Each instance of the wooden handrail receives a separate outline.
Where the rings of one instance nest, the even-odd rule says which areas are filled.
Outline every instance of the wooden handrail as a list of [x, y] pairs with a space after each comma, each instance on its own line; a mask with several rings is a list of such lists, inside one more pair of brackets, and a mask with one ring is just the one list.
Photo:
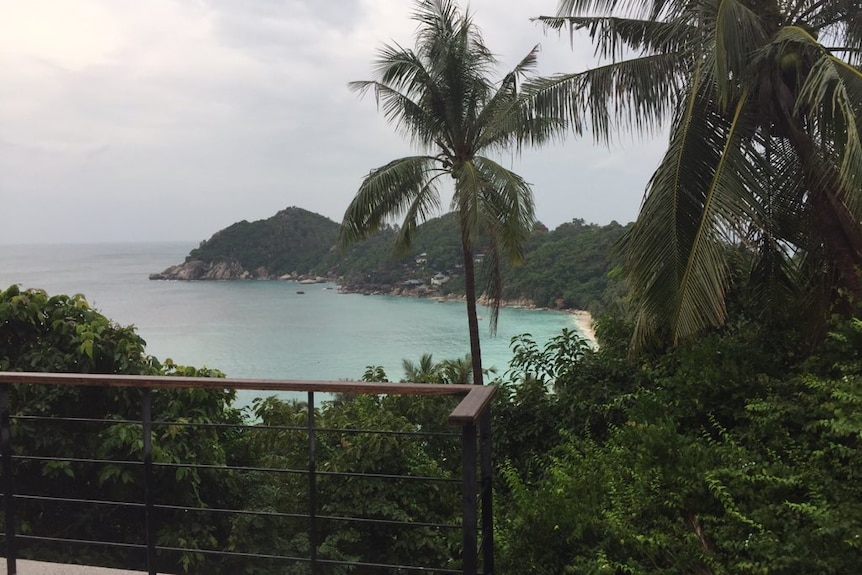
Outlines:
[[463, 384], [433, 384], [411, 383], [285, 380], [187, 377], [173, 376], [119, 375], [29, 372], [0, 372], [0, 384], [55, 385], [111, 387], [129, 387], [159, 389], [169, 388], [226, 389], [285, 392], [307, 392], [412, 395], [448, 395], [465, 396], [451, 413], [449, 419], [450, 423], [460, 425], [476, 421], [488, 406], [496, 390], [494, 385], [482, 386]]
[[477, 385], [470, 385], [470, 390], [467, 395], [461, 401], [450, 414], [449, 421], [452, 424], [463, 425], [467, 423], [476, 423], [481, 415], [485, 412], [496, 392], [496, 386], [490, 385], [479, 386]]

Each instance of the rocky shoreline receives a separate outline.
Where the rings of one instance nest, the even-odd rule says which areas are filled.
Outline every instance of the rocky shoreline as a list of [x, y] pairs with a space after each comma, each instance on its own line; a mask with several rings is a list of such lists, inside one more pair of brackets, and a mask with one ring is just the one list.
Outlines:
[[180, 264], [171, 266], [160, 272], [152, 273], [148, 276], [150, 280], [184, 281], [224, 281], [247, 280], [290, 280], [309, 284], [313, 283], [336, 282], [335, 278], [299, 274], [295, 273], [278, 275], [272, 273], [265, 267], [260, 267], [254, 270], [246, 270], [242, 265], [235, 261], [206, 262], [201, 260], [190, 260]]

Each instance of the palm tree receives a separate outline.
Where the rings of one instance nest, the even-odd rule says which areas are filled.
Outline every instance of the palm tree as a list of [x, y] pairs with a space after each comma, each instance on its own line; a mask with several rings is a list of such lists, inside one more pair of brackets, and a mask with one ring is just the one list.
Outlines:
[[841, 291], [862, 299], [858, 270], [862, 257], [862, 97], [862, 0], [561, 0], [556, 16], [541, 18], [548, 27], [587, 31], [602, 62], [591, 70], [548, 78], [524, 88], [533, 93], [537, 113], [567, 113], [577, 132], [590, 128], [598, 141], [606, 141], [619, 129], [648, 134], [670, 124], [668, 149], [648, 184], [638, 219], [624, 243], [628, 276], [638, 310], [635, 347], [658, 341], [677, 342], [709, 326], [721, 325], [726, 317], [725, 296], [730, 289], [736, 254], [744, 253], [751, 284], [758, 286], [763, 308], [808, 300], [823, 318], [823, 310]]
[[[470, 355], [468, 354], [463, 357], [459, 358], [444, 360], [440, 365], [441, 375], [444, 382], [456, 384], [470, 384], [473, 377], [473, 373], [471, 367], [472, 363]], [[493, 368], [487, 371], [494, 371]]]
[[405, 381], [416, 383], [436, 383], [440, 381], [441, 377], [440, 372], [441, 366], [433, 361], [432, 354], [426, 353], [422, 354], [418, 363], [412, 361], [407, 359], [402, 359], [402, 365], [405, 375]]
[[362, 94], [372, 91], [387, 120], [426, 153], [397, 159], [371, 171], [363, 180], [356, 195], [345, 212], [338, 242], [344, 246], [375, 233], [391, 218], [403, 218], [396, 240], [397, 249], [407, 250], [419, 224], [440, 209], [443, 183], [449, 181], [454, 189], [450, 207], [458, 215], [465, 279], [471, 356], [475, 384], [483, 384], [476, 303], [474, 256], [478, 242], [487, 242], [486, 262], [492, 265], [488, 291], [493, 304], [492, 327], [495, 323], [501, 294], [499, 261], [502, 256], [516, 263], [523, 258], [522, 247], [534, 225], [534, 203], [530, 186], [520, 177], [484, 154], [519, 148], [523, 143], [540, 144], [565, 128], [561, 122], [535, 117], [518, 87], [534, 71], [538, 47], [534, 47], [519, 64], [496, 84], [487, 76], [498, 63], [485, 44], [469, 13], [461, 13], [451, 0], [421, 0], [413, 17], [419, 22], [415, 50], [387, 44], [379, 52], [374, 65], [377, 79], [350, 83], [350, 89]]

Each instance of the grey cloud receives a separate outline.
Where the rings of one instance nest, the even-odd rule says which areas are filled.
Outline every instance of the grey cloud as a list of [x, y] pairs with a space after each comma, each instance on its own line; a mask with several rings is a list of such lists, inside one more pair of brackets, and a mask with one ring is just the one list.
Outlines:
[[[109, 58], [75, 70], [22, 54], [10, 60], [0, 79], [0, 199], [17, 216], [0, 228], [0, 243], [86, 241], [201, 240], [237, 220], [266, 218], [286, 206], [299, 205], [338, 221], [365, 173], [391, 159], [416, 152], [391, 128], [377, 110], [372, 97], [361, 100], [346, 88], [347, 81], [370, 78], [374, 48], [395, 39], [409, 39], [415, 23], [405, 20], [395, 26], [401, 36], [376, 38], [369, 48], [363, 4], [358, 1], [207, 0], [200, 10], [175, 16], [196, 20], [166, 22], [172, 34], [183, 34], [186, 24], [195, 24], [194, 38], [164, 38], [151, 30]], [[644, 187], [662, 149], [660, 141], [607, 149], [593, 146], [591, 140], [570, 138], [567, 143], [506, 160], [534, 186], [540, 219], [551, 227], [580, 216], [589, 221], [631, 220], [636, 213]], [[590, 50], [579, 45], [573, 52], [566, 36], [547, 35], [528, 19], [542, 11], [518, 0], [473, 0], [475, 18], [506, 69], [538, 42], [544, 47], [539, 59], [544, 73], [582, 69]], [[105, 0], [101, 6], [110, 11], [120, 0]], [[163, 0], [165, 6], [187, 6]]]

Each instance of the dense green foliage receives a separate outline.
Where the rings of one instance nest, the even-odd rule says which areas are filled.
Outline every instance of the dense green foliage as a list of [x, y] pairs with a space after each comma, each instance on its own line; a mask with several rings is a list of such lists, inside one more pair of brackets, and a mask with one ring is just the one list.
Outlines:
[[[633, 324], [623, 316], [603, 316], [596, 327], [603, 346], [597, 351], [568, 330], [541, 348], [526, 335], [514, 339], [511, 368], [495, 381], [502, 387], [494, 408], [497, 553], [500, 573], [715, 574], [852, 574], [862, 551], [862, 320], [836, 321], [825, 344], [813, 351], [804, 347], [794, 318], [765, 324], [755, 319], [756, 305], [736, 293], [729, 325], [686, 345], [634, 360], [626, 355]], [[82, 297], [54, 296], [12, 288], [0, 294], [0, 368], [217, 375], [149, 358], [133, 329], [117, 326], [90, 308]], [[455, 437], [359, 434], [353, 429], [452, 431], [445, 419], [454, 404], [434, 398], [343, 396], [314, 410], [321, 432], [318, 439], [319, 470], [457, 477], [461, 457]], [[47, 452], [132, 460], [140, 457], [140, 426], [124, 421], [138, 419], [139, 398], [136, 390], [17, 388], [12, 393], [13, 413], [117, 418], [107, 426], [16, 421], [12, 433], [16, 449], [32, 455]], [[206, 548], [306, 556], [310, 547], [302, 518], [167, 512], [159, 521], [159, 542], [190, 551], [163, 556], [166, 570], [221, 573], [306, 573], [302, 564], [291, 567], [242, 558], [215, 560], [193, 551]], [[276, 428], [221, 429], [166, 426], [156, 430], [155, 457], [158, 463], [199, 463], [297, 469], [306, 467], [308, 406], [268, 398], [254, 404], [253, 421]], [[307, 510], [307, 479], [300, 474], [255, 472], [218, 473], [181, 466], [159, 469], [160, 501], [193, 507], [235, 507], [301, 514]], [[408, 480], [323, 477], [319, 489], [321, 513], [446, 523], [457, 522], [460, 497], [457, 486], [431, 490]], [[320, 524], [321, 554], [332, 559], [429, 564], [457, 568], [459, 536], [428, 528], [402, 529], [330, 520]], [[81, 462], [19, 462], [15, 478], [31, 493], [139, 501], [142, 489], [140, 474], [126, 465], [107, 465], [93, 471]], [[22, 530], [30, 533], [140, 541], [142, 533], [138, 511], [29, 501], [20, 507]], [[157, 419], [230, 423], [243, 417], [231, 408], [230, 392], [159, 392], [154, 395]], [[470, 359], [435, 361], [428, 355], [404, 363], [406, 380], [440, 383], [469, 380]], [[140, 567], [137, 557], [105, 549], [38, 545], [24, 551], [43, 558]], [[385, 372], [370, 366], [365, 379], [386, 382]]]
[[[502, 269], [503, 295], [506, 300], [527, 300], [542, 308], [585, 309], [597, 315], [608, 309], [623, 296], [625, 287], [614, 267], [619, 259], [614, 247], [628, 228], [613, 222], [607, 225], [586, 224], [583, 220], [574, 220], [548, 232], [542, 225], [536, 227], [525, 245], [525, 260], [520, 266], [504, 265]], [[366, 242], [359, 243], [338, 268], [344, 272], [343, 281], [346, 286], [357, 289], [389, 288], [407, 280], [418, 279], [428, 285], [435, 274], [442, 273], [450, 277], [450, 281], [434, 289], [437, 294], [463, 293], [463, 274], [455, 213], [430, 220], [417, 228], [411, 249], [400, 257], [391, 256], [388, 242], [393, 230], [372, 239], [373, 248]], [[492, 271], [479, 263], [477, 271], [481, 282], [488, 277]]]
[[[443, 273], [452, 277], [463, 276], [462, 255], [456, 214], [449, 213], [440, 217], [431, 219], [418, 226], [410, 248], [399, 252], [393, 250], [398, 227], [387, 228], [368, 239], [356, 243], [345, 255], [338, 267], [344, 285], [358, 289], [365, 289], [369, 287], [392, 286], [408, 280], [419, 280], [428, 285], [435, 274]], [[463, 281], [460, 281], [461, 291], [463, 294]]]
[[763, 330], [749, 324], [713, 334], [648, 361], [630, 362], [624, 355], [587, 350], [572, 362], [572, 346], [561, 338], [542, 351], [528, 345], [522, 354], [528, 374], [559, 364], [566, 368], [553, 374], [553, 391], [543, 385], [518, 385], [497, 412], [503, 477], [499, 537], [502, 572], [644, 574], [811, 574], [855, 572], [862, 547], [862, 494], [858, 480], [862, 471], [862, 420], [858, 416], [862, 393], [859, 356], [862, 349], [862, 322], [843, 323], [819, 355], [805, 359], [796, 347], [794, 333]]
[[190, 252], [186, 260], [201, 260], [207, 262], [237, 262], [246, 270], [267, 269], [267, 274], [277, 276], [296, 273], [303, 274], [319, 266], [332, 251], [338, 232], [338, 225], [327, 218], [300, 208], [290, 207], [267, 219], [254, 222], [244, 220], [221, 230]]
[[[222, 376], [218, 371], [178, 366], [167, 360], [163, 363], [145, 353], [144, 342], [132, 327], [119, 326], [89, 306], [83, 296], [49, 296], [42, 290], [21, 291], [15, 285], [0, 293], [0, 371], [34, 371], [142, 375]], [[17, 454], [140, 461], [141, 427], [128, 421], [140, 420], [141, 392], [137, 389], [76, 387], [13, 386], [10, 395], [11, 415], [117, 419], [117, 423], [51, 423], [15, 419], [12, 429], [12, 443]], [[143, 476], [134, 464], [93, 465], [74, 461], [21, 461], [14, 480], [32, 495], [64, 495], [79, 499], [142, 500]], [[87, 538], [142, 543], [144, 531], [140, 510], [105, 505], [53, 504], [33, 499], [20, 503], [21, 532], [65, 538]], [[156, 428], [157, 444], [153, 452], [153, 462], [224, 465], [230, 437], [217, 429], [163, 428]], [[240, 414], [229, 406], [235, 394], [231, 391], [178, 390], [153, 392], [153, 411], [166, 420], [203, 423], [236, 422]], [[197, 507], [230, 497], [231, 491], [217, 475], [183, 467], [157, 470], [160, 495], [167, 504]], [[159, 523], [157, 539], [191, 547], [216, 537], [216, 525], [197, 514], [179, 514]], [[128, 554], [97, 550], [88, 553], [75, 546], [52, 546], [39, 553], [43, 559], [87, 558], [99, 563], [141, 566]], [[186, 553], [176, 561], [187, 568], [203, 558]]]
[[858, 271], [862, 261], [862, 49], [859, 0], [559, 0], [557, 17], [540, 18], [550, 27], [581, 31], [592, 40], [598, 61], [587, 70], [553, 76], [525, 89], [534, 91], [539, 113], [565, 113], [573, 128], [607, 143], [619, 130], [651, 135], [663, 128], [670, 129], [666, 152], [648, 183], [639, 215], [626, 240], [626, 271], [637, 306], [635, 345], [648, 347], [658, 341], [678, 342], [728, 320], [725, 295], [731, 290], [739, 252], [727, 249], [728, 245], [745, 246], [749, 281], [760, 286], [761, 306], [789, 306], [825, 325], [825, 313], [838, 289], [862, 299], [862, 286]]
[[596, 315], [605, 311], [621, 298], [625, 288], [614, 269], [618, 259], [614, 247], [628, 228], [613, 222], [605, 226], [589, 224], [577, 219], [548, 232], [536, 230], [527, 246], [524, 264], [520, 267], [506, 269], [504, 273], [505, 299], [526, 299], [541, 307], [575, 309], [585, 309]]

